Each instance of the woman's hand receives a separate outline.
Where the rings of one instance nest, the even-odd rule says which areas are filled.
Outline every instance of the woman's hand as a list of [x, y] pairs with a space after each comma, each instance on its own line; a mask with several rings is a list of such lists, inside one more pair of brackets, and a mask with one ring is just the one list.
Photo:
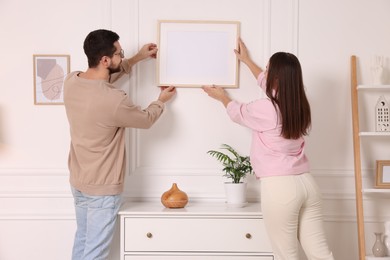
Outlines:
[[238, 59], [246, 64], [251, 61], [251, 59], [249, 55], [248, 50], [243, 41], [242, 41], [240, 37], [238, 40], [238, 49], [235, 49], [234, 51]]
[[235, 49], [234, 51], [236, 55], [237, 58], [242, 62], [246, 64], [251, 71], [255, 78], [257, 79], [259, 75], [262, 71], [262, 69], [256, 64], [254, 62], [249, 55], [249, 53], [247, 48], [243, 41], [242, 41], [240, 37], [238, 40], [238, 45], [239, 45], [238, 49]]
[[229, 102], [230, 103], [232, 101], [225, 90], [221, 87], [213, 85], [209, 85], [207, 86], [202, 86], [202, 89], [211, 97], [223, 103], [223, 104], [226, 108]]

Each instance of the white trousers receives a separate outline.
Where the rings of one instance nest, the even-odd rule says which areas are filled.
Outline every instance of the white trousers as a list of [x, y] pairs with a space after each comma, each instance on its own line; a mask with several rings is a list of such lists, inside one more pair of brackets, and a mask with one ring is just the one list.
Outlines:
[[277, 260], [302, 260], [299, 256], [299, 242], [309, 260], [334, 260], [332, 253], [329, 249], [323, 227], [321, 195], [319, 189], [310, 173], [306, 173], [298, 175], [280, 176], [261, 178], [261, 197], [262, 211], [267, 232], [271, 242], [273, 250]]

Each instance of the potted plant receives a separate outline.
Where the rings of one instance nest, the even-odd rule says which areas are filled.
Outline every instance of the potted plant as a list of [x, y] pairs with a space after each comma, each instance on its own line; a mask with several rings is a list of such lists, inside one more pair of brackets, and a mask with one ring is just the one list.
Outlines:
[[249, 156], [242, 156], [234, 149], [230, 146], [226, 144], [222, 144], [221, 149], [227, 150], [230, 154], [219, 151], [213, 150], [209, 150], [207, 153], [214, 157], [221, 162], [224, 167], [223, 169], [224, 175], [222, 175], [228, 178], [228, 179], [232, 179], [232, 182], [225, 182], [225, 188], [227, 200], [228, 204], [237, 206], [241, 206], [245, 205], [246, 201], [246, 183], [241, 181], [249, 174], [253, 174], [253, 170], [250, 161]]

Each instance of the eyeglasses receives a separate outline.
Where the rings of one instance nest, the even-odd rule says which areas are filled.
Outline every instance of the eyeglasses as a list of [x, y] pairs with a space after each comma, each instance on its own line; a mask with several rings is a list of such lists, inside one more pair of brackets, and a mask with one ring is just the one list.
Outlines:
[[124, 55], [124, 51], [122, 48], [121, 51], [118, 53], [114, 53], [114, 55], [120, 55], [121, 59], [122, 58], [126, 57]]

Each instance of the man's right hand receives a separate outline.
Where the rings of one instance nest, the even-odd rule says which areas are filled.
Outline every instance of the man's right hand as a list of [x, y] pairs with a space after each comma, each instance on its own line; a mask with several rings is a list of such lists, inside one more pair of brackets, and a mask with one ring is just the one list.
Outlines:
[[159, 96], [158, 100], [164, 103], [165, 103], [171, 99], [176, 93], [176, 88], [173, 86], [165, 87], [167, 86], [161, 86], [161, 92]]

